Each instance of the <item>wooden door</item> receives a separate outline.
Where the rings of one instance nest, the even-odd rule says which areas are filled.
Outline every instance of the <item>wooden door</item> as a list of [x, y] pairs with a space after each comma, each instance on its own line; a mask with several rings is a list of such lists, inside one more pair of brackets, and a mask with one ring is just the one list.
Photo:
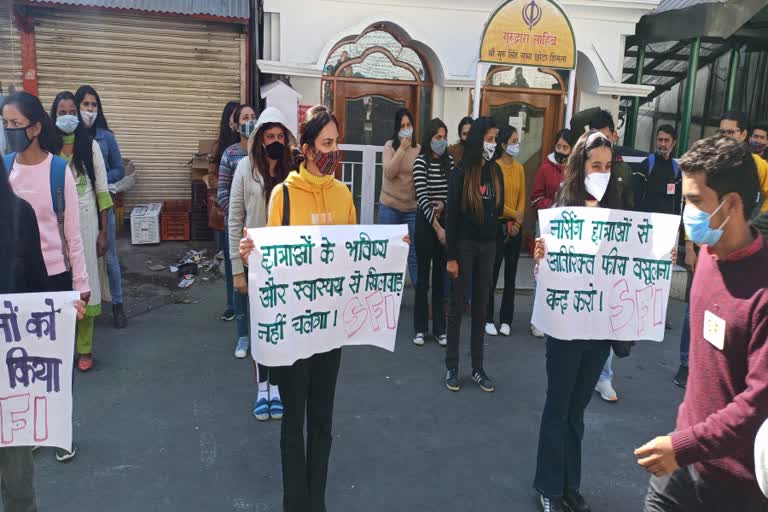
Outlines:
[[400, 108], [404, 107], [411, 111], [415, 117], [414, 121], [419, 119], [418, 108], [418, 87], [389, 81], [368, 81], [364, 82], [336, 81], [334, 98], [335, 112], [340, 124], [340, 132], [344, 143], [382, 146], [394, 134], [394, 122], [395, 112]]

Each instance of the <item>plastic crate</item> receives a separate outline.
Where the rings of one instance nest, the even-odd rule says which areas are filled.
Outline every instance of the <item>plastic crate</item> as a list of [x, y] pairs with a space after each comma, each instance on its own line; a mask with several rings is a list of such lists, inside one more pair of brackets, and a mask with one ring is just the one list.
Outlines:
[[207, 209], [205, 210], [197, 211], [193, 210], [190, 215], [190, 236], [191, 240], [200, 241], [209, 241], [213, 240], [214, 231], [208, 226], [208, 214]]
[[208, 189], [205, 183], [199, 179], [191, 183], [192, 209], [193, 211], [197, 211], [205, 209], [207, 210], [208, 193]]
[[171, 200], [163, 202], [163, 208], [160, 216], [161, 230], [161, 240], [166, 241], [186, 241], [190, 240], [190, 217], [191, 201], [187, 200]]

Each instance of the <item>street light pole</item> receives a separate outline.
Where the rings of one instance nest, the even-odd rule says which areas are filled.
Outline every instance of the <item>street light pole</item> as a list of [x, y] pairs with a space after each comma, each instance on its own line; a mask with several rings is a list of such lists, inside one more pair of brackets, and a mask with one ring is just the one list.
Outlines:
[[727, 81], [726, 98], [724, 106], [726, 111], [733, 109], [734, 98], [735, 94], [736, 78], [739, 62], [739, 48], [735, 45], [731, 50], [729, 64]]
[[[640, 99], [638, 96], [633, 96], [631, 102], [631, 106], [627, 122], [627, 128], [624, 137], [624, 145], [630, 147], [634, 147], [637, 131], [637, 125], [639, 113]], [[635, 84], [641, 85], [643, 76], [645, 53], [645, 44], [639, 41], [638, 46], [638, 50], [635, 79]]]
[[696, 81], [696, 77], [698, 69], [699, 57], [701, 42], [701, 38], [695, 38], [691, 43], [689, 55], [688, 71], [686, 79], [682, 117], [679, 144], [679, 154], [681, 155], [685, 153], [688, 147], [688, 143], [695, 92]]

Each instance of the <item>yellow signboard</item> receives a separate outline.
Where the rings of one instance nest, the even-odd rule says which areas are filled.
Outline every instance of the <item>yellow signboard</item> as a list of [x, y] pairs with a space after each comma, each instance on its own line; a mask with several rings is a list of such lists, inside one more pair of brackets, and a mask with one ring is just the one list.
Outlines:
[[575, 38], [569, 21], [563, 10], [552, 0], [509, 0], [496, 9], [486, 25], [481, 44], [480, 62], [504, 65], [522, 65], [553, 68], [574, 69], [576, 61], [576, 51]]

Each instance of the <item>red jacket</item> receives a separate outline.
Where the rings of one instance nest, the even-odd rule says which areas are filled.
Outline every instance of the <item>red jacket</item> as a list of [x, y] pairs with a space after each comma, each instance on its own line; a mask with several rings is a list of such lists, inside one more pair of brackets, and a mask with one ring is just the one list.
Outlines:
[[554, 203], [562, 181], [564, 176], [564, 166], [556, 163], [554, 157], [554, 153], [551, 153], [538, 169], [536, 173], [531, 198], [531, 207], [536, 210], [542, 210], [552, 207]]

